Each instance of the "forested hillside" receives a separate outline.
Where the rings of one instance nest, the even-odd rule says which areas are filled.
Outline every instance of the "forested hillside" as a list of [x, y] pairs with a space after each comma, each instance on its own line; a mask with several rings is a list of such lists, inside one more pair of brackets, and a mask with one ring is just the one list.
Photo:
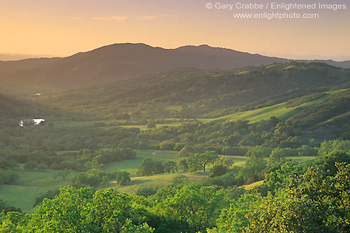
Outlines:
[[26, 105], [27, 104], [23, 102], [10, 97], [2, 94], [0, 94], [0, 107], [1, 111], [0, 112], [0, 116], [1, 118], [8, 117], [17, 117], [22, 116], [26, 114], [26, 111], [28, 111], [30, 107]]
[[[324, 128], [331, 123], [336, 132], [347, 117], [349, 93], [347, 89], [350, 84], [350, 71], [320, 63], [292, 63], [279, 64], [226, 71], [202, 71], [195, 69], [180, 69], [175, 71], [145, 76], [140, 80], [125, 80], [104, 86], [100, 86], [44, 96], [36, 99], [42, 104], [59, 109], [67, 113], [75, 115], [76, 119], [90, 119], [111, 120], [118, 119], [136, 123], [144, 123], [151, 119], [155, 121], [161, 121], [168, 118], [179, 119], [208, 118], [212, 119], [219, 117], [224, 118], [234, 113], [249, 114], [249, 111], [256, 109], [266, 113], [271, 111], [270, 117], [277, 113], [267, 108], [271, 105], [271, 109], [284, 107], [280, 112], [278, 117], [282, 117], [295, 127], [313, 129]], [[339, 136], [332, 133], [331, 138]], [[280, 114], [283, 109], [286, 114]]]
[[79, 112], [101, 118], [114, 118], [117, 111], [124, 111], [129, 114], [136, 115], [148, 110], [157, 111], [156, 116], [167, 117], [171, 116], [182, 117], [199, 117], [218, 116], [236, 111], [284, 102], [290, 99], [332, 88], [349, 87], [350, 71], [320, 63], [294, 63], [279, 64], [228, 71], [201, 71], [194, 69], [188, 69], [146, 76], [140, 80], [126, 80], [107, 85], [50, 95], [40, 98], [40, 102], [71, 111]]
[[[263, 65], [270, 64], [274, 62], [283, 62], [288, 60], [284, 59], [250, 54], [227, 49], [210, 47], [205, 45], [199, 46], [186, 46], [175, 49], [165, 49], [157, 47], [153, 47], [143, 44], [117, 44], [106, 46], [90, 51], [76, 54], [69, 57], [61, 58], [51, 58], [29, 59], [18, 61], [0, 62], [0, 84], [4, 91], [14, 93], [18, 92], [26, 94], [38, 92], [43, 92], [60, 91], [102, 84], [124, 79], [133, 78], [157, 72], [164, 72], [179, 68], [192, 67], [205, 70], [210, 69], [229, 69], [254, 65]], [[27, 87], [21, 90], [21, 86]]]
[[[57, 92], [85, 87], [89, 87], [128, 79], [141, 79], [144, 75], [153, 74], [159, 72], [166, 72], [181, 68], [193, 68], [201, 70], [227, 70], [252, 66], [257, 66], [289, 62], [290, 60], [281, 58], [264, 56], [257, 54], [251, 54], [228, 49], [212, 47], [207, 45], [195, 46], [185, 46], [174, 49], [165, 49], [158, 47], [154, 47], [144, 44], [136, 44], [126, 43], [124, 44], [114, 44], [95, 49], [91, 51], [78, 53], [68, 57], [58, 58], [42, 58], [28, 59], [17, 61], [0, 61], [0, 92], [4, 92], [13, 94], [32, 95], [37, 92], [44, 93]], [[306, 63], [321, 62], [339, 67], [349, 68], [349, 62], [321, 61], [300, 61]]]
[[3, 129], [7, 127], [13, 127], [18, 125], [19, 120], [23, 119], [40, 117], [43, 113], [47, 112], [45, 107], [42, 108], [40, 104], [27, 100], [20, 100], [6, 95], [0, 94], [0, 124]]

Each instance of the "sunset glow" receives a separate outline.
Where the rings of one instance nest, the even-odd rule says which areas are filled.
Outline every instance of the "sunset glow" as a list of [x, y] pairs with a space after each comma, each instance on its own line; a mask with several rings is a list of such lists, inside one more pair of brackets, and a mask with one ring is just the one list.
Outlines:
[[[291, 58], [315, 58], [343, 60], [350, 59], [350, 51], [348, 23], [350, 19], [350, 4], [344, 0], [338, 1], [325, 0], [311, 1], [307, 0], [290, 2], [307, 4], [330, 4], [340, 6], [345, 6], [345, 9], [334, 8], [330, 9], [322, 9], [317, 5], [317, 9], [299, 10], [271, 9], [271, 3], [281, 3], [286, 1], [257, 0], [253, 1], [243, 0], [239, 2], [244, 9], [236, 9], [238, 1], [184, 0], [175, 1], [159, 0], [103, 0], [99, 1], [91, 0], [38, 0], [34, 1], [24, 0], [14, 1], [6, 0], [1, 2], [0, 15], [0, 25], [2, 32], [0, 39], [0, 54], [25, 54], [55, 56], [68, 56], [78, 52], [87, 51], [106, 45], [116, 43], [134, 42], [169, 48], [175, 48], [181, 46], [206, 44], [216, 47], [223, 47], [246, 52]], [[267, 19], [266, 15], [272, 13], [289, 14], [296, 13], [316, 18], [300, 19]], [[261, 14], [258, 19], [236, 19], [233, 14], [257, 13]], [[262, 4], [264, 10], [244, 8], [246, 3]]]

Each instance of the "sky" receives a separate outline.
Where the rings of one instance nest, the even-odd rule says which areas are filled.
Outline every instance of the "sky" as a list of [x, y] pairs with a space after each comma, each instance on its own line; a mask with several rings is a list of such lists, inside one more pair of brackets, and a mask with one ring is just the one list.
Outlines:
[[[115, 43], [144, 43], [155, 47], [172, 48], [188, 45], [196, 45], [207, 44], [214, 47], [222, 47], [245, 52], [288, 58], [350, 60], [350, 2], [345, 0], [186, 0], [0, 0], [0, 27], [1, 31], [0, 42], [0, 54], [26, 54], [32, 56], [67, 56]], [[307, 9], [297, 9], [303, 7]]]

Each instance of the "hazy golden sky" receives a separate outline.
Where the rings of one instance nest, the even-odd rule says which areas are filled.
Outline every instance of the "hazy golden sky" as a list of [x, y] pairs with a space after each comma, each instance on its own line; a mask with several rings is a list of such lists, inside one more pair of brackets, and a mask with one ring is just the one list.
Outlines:
[[[350, 17], [350, 3], [345, 0], [292, 0], [288, 1], [272, 0], [225, 0], [219, 1], [203, 0], [56, 0], [0, 0], [0, 26], [1, 30], [0, 43], [0, 53], [37, 54], [55, 56], [68, 56], [78, 52], [91, 50], [108, 44], [129, 42], [142, 43], [167, 48], [175, 48], [181, 46], [207, 44], [211, 46], [231, 48], [235, 50], [294, 58], [321, 58], [350, 59], [350, 31], [349, 27]], [[318, 19], [235, 19], [234, 14], [244, 14], [247, 13], [257, 13], [262, 14], [273, 13], [288, 14], [297, 13], [308, 17], [312, 14], [319, 14]], [[320, 9], [300, 10], [270, 9], [272, 3], [284, 3], [319, 4], [341, 4], [347, 9], [330, 10]], [[248, 3], [263, 4], [264, 10], [237, 9], [236, 3]], [[225, 4], [234, 4], [233, 10], [223, 9]]]

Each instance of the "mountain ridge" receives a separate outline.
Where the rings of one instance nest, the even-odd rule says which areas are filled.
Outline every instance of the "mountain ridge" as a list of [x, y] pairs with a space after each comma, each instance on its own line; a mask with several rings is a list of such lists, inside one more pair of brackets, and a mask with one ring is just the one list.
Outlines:
[[[68, 57], [42, 58], [37, 58], [14, 61], [0, 61], [0, 91], [4, 93], [17, 94], [20, 92], [27, 94], [32, 94], [38, 92], [56, 92], [114, 82], [120, 80], [134, 78], [140, 78], [148, 74], [171, 71], [180, 68], [194, 68], [202, 70], [230, 70], [243, 67], [267, 65], [275, 63], [285, 63], [292, 60], [282, 58], [265, 56], [258, 54], [252, 54], [225, 48], [213, 47], [206, 45], [195, 46], [191, 45], [184, 46], [173, 49], [167, 49], [159, 47], [154, 47], [141, 43], [135, 44], [129, 43], [107, 45], [90, 51], [78, 53]], [[350, 66], [350, 62], [339, 63], [332, 61], [327, 61], [333, 65]]]
[[53, 91], [58, 91], [77, 88], [116, 81], [121, 79], [134, 78], [148, 74], [168, 71], [179, 68], [192, 67], [203, 70], [214, 69], [230, 69], [248, 66], [256, 66], [288, 61], [284, 59], [251, 54], [223, 48], [211, 47], [207, 45], [195, 46], [184, 46], [174, 49], [166, 49], [158, 47], [154, 47], [144, 44], [138, 44], [127, 43], [123, 44], [114, 44], [105, 46], [86, 52], [78, 53], [68, 57], [60, 58], [40, 58], [28, 59], [17, 61], [4, 61], [0, 62], [0, 84], [5, 90], [0, 91], [8, 91], [8, 87], [12, 87], [14, 93], [20, 84], [29, 92], [33, 92], [46, 90]]

